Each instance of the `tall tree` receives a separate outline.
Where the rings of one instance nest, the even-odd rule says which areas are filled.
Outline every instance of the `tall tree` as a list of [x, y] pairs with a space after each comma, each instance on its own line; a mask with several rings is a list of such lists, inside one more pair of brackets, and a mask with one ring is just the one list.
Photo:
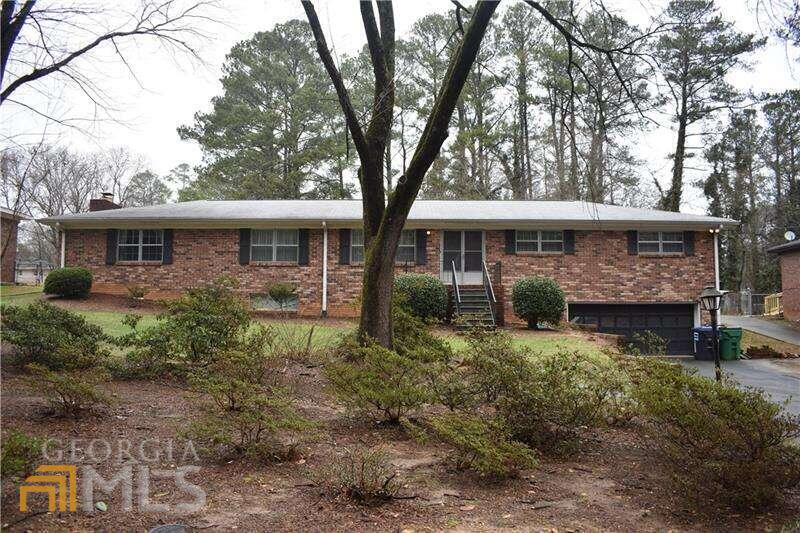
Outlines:
[[209, 198], [241, 199], [321, 197], [349, 197], [349, 190], [337, 184], [336, 173], [341, 155], [347, 148], [343, 121], [336, 108], [335, 97], [324, 71], [315, 56], [313, 38], [307, 23], [297, 20], [292, 20], [235, 45], [227, 56], [222, 79], [223, 94], [212, 99], [213, 108], [209, 113], [196, 113], [194, 126], [179, 128], [180, 137], [197, 141], [204, 151], [204, 164], [200, 167], [197, 180], [185, 195]]
[[734, 90], [726, 81], [727, 74], [735, 67], [744, 67], [746, 55], [764, 44], [765, 39], [755, 39], [753, 35], [736, 31], [732, 23], [723, 19], [712, 0], [672, 0], [665, 11], [665, 22], [670, 25], [670, 30], [658, 40], [656, 54], [657, 60], [668, 88], [672, 119], [677, 124], [677, 136], [673, 158], [672, 184], [662, 193], [660, 208], [672, 211], [680, 211], [685, 159], [691, 156], [687, 151], [687, 137], [691, 135], [689, 128], [718, 110], [730, 107], [739, 100]]
[[149, 170], [144, 170], [133, 175], [127, 183], [121, 189], [121, 193], [118, 199], [121, 205], [125, 207], [137, 207], [167, 203], [171, 199], [172, 192], [165, 180]]
[[767, 123], [761, 143], [761, 155], [772, 174], [775, 221], [776, 232], [779, 239], [787, 229], [800, 233], [800, 90], [791, 90], [785, 92], [768, 96], [763, 107]]
[[373, 109], [368, 123], [363, 125], [356, 114], [343, 79], [331, 55], [318, 17], [312, 3], [306, 0], [303, 5], [317, 44], [317, 50], [335, 88], [360, 161], [359, 180], [361, 185], [365, 242], [365, 257], [360, 324], [359, 331], [362, 339], [373, 338], [385, 347], [392, 347], [391, 301], [396, 249], [410, 209], [420, 189], [424, 176], [433, 163], [447, 137], [451, 117], [492, 15], [497, 7], [497, 2], [480, 2], [476, 5], [459, 45], [450, 62], [430, 115], [406, 171], [387, 198], [384, 182], [384, 157], [391, 130], [395, 93], [395, 35], [393, 6], [389, 1], [377, 2], [378, 20], [372, 2], [360, 2], [361, 16], [367, 39], [374, 79]]

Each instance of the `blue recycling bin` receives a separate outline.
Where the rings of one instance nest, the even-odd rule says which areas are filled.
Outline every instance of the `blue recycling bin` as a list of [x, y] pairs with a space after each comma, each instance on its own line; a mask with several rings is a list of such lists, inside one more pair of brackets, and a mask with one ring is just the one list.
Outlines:
[[713, 342], [713, 328], [710, 326], [699, 326], [692, 329], [693, 335], [694, 354], [696, 360], [713, 361], [714, 359]]

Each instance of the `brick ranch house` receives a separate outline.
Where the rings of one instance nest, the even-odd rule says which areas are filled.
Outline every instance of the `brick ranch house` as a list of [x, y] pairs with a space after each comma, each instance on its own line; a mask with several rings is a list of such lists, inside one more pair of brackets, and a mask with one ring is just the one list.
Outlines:
[[779, 255], [781, 272], [782, 288], [782, 302], [784, 317], [788, 320], [800, 324], [800, 238], [796, 240], [780, 245], [769, 248], [768, 252]]
[[[626, 334], [649, 329], [670, 340], [670, 352], [691, 352], [691, 327], [701, 320], [696, 300], [704, 286], [716, 283], [716, 232], [735, 221], [711, 217], [571, 201], [419, 201], [413, 205], [397, 254], [397, 271], [432, 274], [450, 286], [454, 277], [460, 291], [477, 291], [491, 280], [496, 319], [515, 321], [510, 297], [512, 285], [521, 277], [539, 275], [554, 278], [567, 294], [569, 320], [596, 325], [599, 331]], [[128, 285], [147, 286], [151, 298], [171, 297], [187, 288], [210, 282], [224, 274], [236, 278], [255, 309], [274, 307], [265, 294], [267, 285], [277, 282], [296, 283], [299, 295], [293, 307], [300, 316], [355, 316], [358, 312], [363, 256], [362, 209], [361, 200], [198, 201], [119, 210], [108, 198], [94, 201], [91, 212], [47, 218], [41, 221], [61, 231], [61, 265], [88, 267], [94, 275], [94, 292], [124, 294]]]

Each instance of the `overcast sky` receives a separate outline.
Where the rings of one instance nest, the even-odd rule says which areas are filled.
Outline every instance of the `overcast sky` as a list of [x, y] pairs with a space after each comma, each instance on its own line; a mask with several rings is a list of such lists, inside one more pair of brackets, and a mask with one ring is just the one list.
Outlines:
[[[221, 91], [219, 79], [225, 55], [235, 43], [292, 18], [304, 18], [299, 1], [224, 0], [214, 16], [224, 22], [205, 27], [211, 38], [200, 44], [204, 65], [193, 64], [184, 56], [172, 56], [154, 43], [143, 40], [123, 48], [135, 74], [135, 79], [107, 48], [80, 63], [80, 68], [90, 73], [113, 103], [115, 121], [104, 120], [94, 123], [81, 119], [94, 118], [94, 109], [77, 91], [50, 84], [50, 98], [22, 87], [14, 96], [35, 108], [65, 118], [78, 118], [82, 131], [43, 121], [30, 111], [7, 103], [3, 108], [0, 129], [5, 145], [37, 142], [45, 134], [50, 141], [67, 144], [80, 149], [95, 150], [107, 147], [124, 146], [145, 156], [152, 170], [163, 175], [180, 163], [198, 164], [202, 154], [196, 144], [180, 140], [176, 132], [178, 126], [191, 123], [195, 112], [209, 109], [209, 100]], [[771, 38], [766, 47], [752, 56], [753, 70], [736, 72], [729, 78], [738, 88], [757, 92], [778, 91], [797, 87], [800, 79], [800, 64], [792, 59], [798, 54]], [[317, 9], [330, 43], [338, 53], [352, 53], [364, 45], [364, 35], [356, 2], [338, 1], [317, 1]], [[668, 181], [672, 165], [667, 156], [673, 150], [674, 136], [668, 117], [655, 117], [663, 126], [654, 128], [636, 140], [638, 156], [645, 160], [643, 180], [656, 176], [663, 184]], [[452, 4], [444, 0], [414, 1], [395, 2], [397, 36], [402, 37], [416, 19], [430, 12], [448, 10]], [[734, 21], [740, 30], [762, 33], [750, 3], [727, 0], [719, 3], [726, 18]], [[646, 24], [650, 16], [659, 12], [663, 2], [631, 1], [606, 2], [633, 23]], [[699, 190], [686, 186], [683, 211], [703, 212], [705, 205]]]

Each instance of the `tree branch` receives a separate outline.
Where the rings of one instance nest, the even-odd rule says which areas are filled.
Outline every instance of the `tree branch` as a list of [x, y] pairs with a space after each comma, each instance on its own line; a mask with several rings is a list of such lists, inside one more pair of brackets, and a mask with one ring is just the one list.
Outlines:
[[3, 0], [0, 12], [0, 84], [2, 84], [11, 50], [22, 28], [34, 5], [35, 0], [26, 0], [15, 17], [14, 12], [16, 2], [11, 0]]
[[365, 158], [369, 157], [369, 151], [365, 137], [341, 75], [333, 60], [313, 4], [310, 0], [302, 0], [302, 4], [314, 36], [318, 53], [335, 88], [339, 102], [345, 116], [346, 123], [353, 139], [354, 144], [359, 156]]
[[399, 178], [395, 192], [391, 195], [387, 209], [397, 218], [405, 219], [418, 192], [426, 173], [435, 160], [448, 134], [449, 123], [468, 75], [479, 51], [482, 40], [491, 18], [499, 3], [495, 1], [481, 1], [476, 6], [463, 38], [451, 62], [416, 150], [409, 164], [407, 172]]

